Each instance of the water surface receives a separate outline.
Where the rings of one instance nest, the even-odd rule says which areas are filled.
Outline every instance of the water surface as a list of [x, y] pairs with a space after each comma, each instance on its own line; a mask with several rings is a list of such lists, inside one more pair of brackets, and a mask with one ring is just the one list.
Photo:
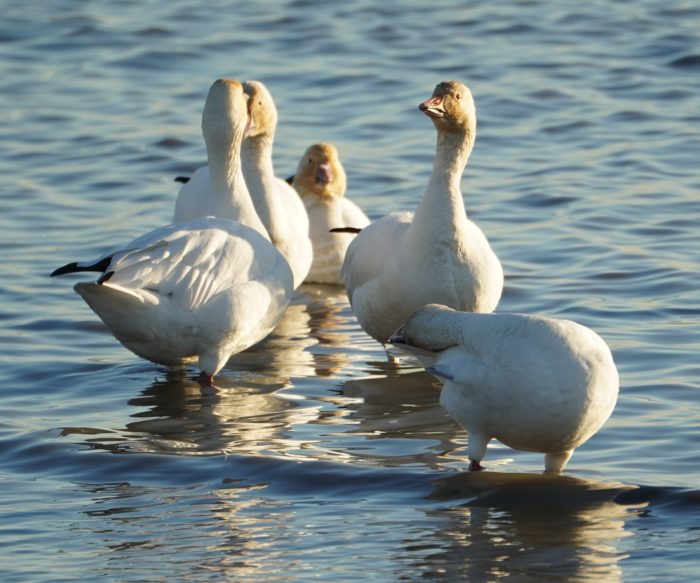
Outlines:
[[[367, 581], [462, 580], [682, 580], [696, 577], [700, 504], [700, 369], [697, 358], [700, 275], [698, 153], [700, 149], [700, 6], [682, 0], [555, 4], [536, 0], [490, 3], [349, 1], [337, 4], [306, 1], [234, 3], [181, 0], [137, 2], [57, 0], [43, 6], [8, 0], [0, 24], [3, 208], [0, 214], [2, 348], [0, 446], [2, 580], [14, 581], [155, 581], [168, 580]], [[438, 406], [439, 389], [423, 371], [390, 367], [380, 346], [360, 331], [342, 289], [305, 285], [272, 337], [230, 361], [213, 389], [203, 389], [186, 374], [175, 377], [122, 349], [70, 287], [80, 277], [49, 280], [48, 273], [65, 262], [92, 256], [170, 220], [177, 189], [173, 176], [189, 173], [206, 161], [199, 125], [204, 98], [211, 82], [219, 76], [262, 79], [276, 98], [280, 119], [274, 153], [277, 172], [286, 177], [311, 142], [335, 142], [347, 170], [350, 196], [375, 219], [387, 211], [414, 208], [429, 177], [434, 146], [434, 127], [416, 108], [439, 80], [466, 81], [475, 95], [479, 124], [477, 142], [462, 183], [468, 213], [484, 230], [505, 267], [506, 287], [499, 309], [575, 319], [599, 332], [611, 345], [621, 376], [620, 402], [606, 427], [575, 453], [564, 476], [542, 476], [542, 457], [492, 444], [483, 474], [466, 474], [466, 435]]]

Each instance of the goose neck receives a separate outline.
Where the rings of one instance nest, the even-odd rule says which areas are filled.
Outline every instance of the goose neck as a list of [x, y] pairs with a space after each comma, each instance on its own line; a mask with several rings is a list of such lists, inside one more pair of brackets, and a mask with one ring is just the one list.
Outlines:
[[428, 185], [434, 189], [459, 192], [461, 179], [473, 146], [474, 139], [473, 131], [467, 130], [463, 132], [439, 132], [437, 136], [436, 153], [432, 174]]
[[241, 169], [240, 150], [240, 143], [232, 144], [227, 147], [207, 147], [208, 154], [209, 170], [212, 188], [219, 210], [217, 214], [227, 217], [253, 228], [269, 239], [268, 234], [255, 209]]
[[273, 210], [275, 206], [275, 178], [272, 157], [272, 138], [266, 134], [245, 139], [242, 146], [241, 155], [242, 170], [244, 178], [249, 190], [252, 201], [261, 220], [268, 230], [272, 229], [273, 215]]
[[473, 133], [467, 132], [438, 132], [436, 152], [431, 176], [422, 198], [415, 213], [412, 229], [415, 237], [443, 240], [446, 236], [451, 239], [451, 235], [462, 231], [467, 218], [460, 185], [463, 172], [472, 149]]
[[274, 171], [272, 161], [272, 149], [273, 141], [272, 136], [265, 134], [244, 139], [241, 150], [241, 157], [244, 175], [247, 177], [248, 173], [253, 171], [260, 176], [274, 176]]

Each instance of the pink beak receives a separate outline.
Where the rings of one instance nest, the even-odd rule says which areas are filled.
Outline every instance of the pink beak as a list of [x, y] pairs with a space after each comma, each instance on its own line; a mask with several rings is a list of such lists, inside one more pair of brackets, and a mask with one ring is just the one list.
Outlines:
[[331, 166], [328, 164], [320, 164], [317, 169], [315, 178], [317, 183], [323, 185], [328, 184], [331, 180], [333, 176]]
[[439, 96], [434, 96], [419, 105], [419, 109], [427, 115], [432, 118], [439, 117], [444, 117], [445, 111], [443, 104], [444, 96], [438, 95]]

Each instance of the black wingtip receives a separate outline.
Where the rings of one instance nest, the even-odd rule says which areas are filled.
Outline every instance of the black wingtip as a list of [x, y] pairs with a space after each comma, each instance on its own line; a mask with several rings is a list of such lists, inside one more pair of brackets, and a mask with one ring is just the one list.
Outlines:
[[50, 275], [50, 277], [58, 276], [70, 273], [73, 273], [80, 270], [76, 262], [72, 262], [56, 269]]
[[108, 256], [91, 265], [80, 265], [76, 262], [69, 263], [53, 271], [50, 275], [52, 277], [66, 274], [89, 271], [96, 272], [105, 272], [112, 260], [112, 256]]
[[184, 184], [190, 181], [190, 177], [184, 176], [176, 176], [174, 179], [175, 182], [178, 182]]
[[286, 181], [289, 185], [293, 185], [293, 182], [295, 178], [295, 175], [292, 175], [285, 178], [285, 183]]
[[333, 228], [329, 230], [329, 232], [336, 233], [350, 233], [355, 234], [359, 233], [363, 229], [351, 227], [340, 227], [338, 228]]

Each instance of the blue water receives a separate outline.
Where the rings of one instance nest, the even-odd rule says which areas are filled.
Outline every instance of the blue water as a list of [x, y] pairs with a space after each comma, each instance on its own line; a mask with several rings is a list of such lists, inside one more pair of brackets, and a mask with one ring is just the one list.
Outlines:
[[[696, 231], [700, 214], [700, 5], [690, 1], [552, 3], [536, 0], [501, 2], [316, 2], [311, 0], [239, 2], [60, 0], [44, 3], [4, 0], [0, 25], [0, 171], [2, 175], [0, 327], [0, 573], [3, 581], [392, 581], [693, 580], [697, 574], [700, 513], [700, 337], [700, 248]], [[477, 104], [478, 138], [462, 183], [468, 213], [485, 231], [504, 266], [507, 286], [499, 309], [572, 318], [595, 329], [611, 345], [621, 376], [620, 402], [606, 426], [575, 453], [564, 476], [542, 476], [542, 457], [492, 444], [482, 474], [466, 474], [465, 434], [438, 406], [439, 389], [425, 373], [395, 369], [356, 323], [342, 289], [304, 286], [277, 331], [265, 343], [232, 359], [211, 390], [138, 359], [118, 344], [70, 287], [77, 278], [49, 279], [49, 272], [70, 260], [88, 258], [170, 220], [178, 187], [172, 179], [205, 163], [199, 117], [208, 87], [216, 77], [258, 78], [271, 89], [280, 113], [274, 160], [280, 176], [290, 175], [308, 144], [328, 140], [338, 147], [348, 175], [350, 196], [375, 219], [390, 210], [414, 209], [430, 173], [435, 138], [432, 124], [416, 109], [439, 81], [456, 78], [470, 85]]]

